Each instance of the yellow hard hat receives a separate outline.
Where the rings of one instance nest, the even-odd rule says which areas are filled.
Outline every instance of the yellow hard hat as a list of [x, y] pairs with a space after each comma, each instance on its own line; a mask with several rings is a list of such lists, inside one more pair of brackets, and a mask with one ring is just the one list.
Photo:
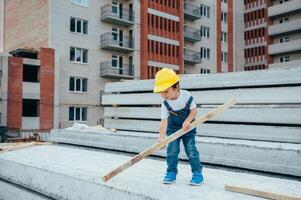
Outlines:
[[153, 92], [155, 93], [159, 93], [162, 92], [170, 87], [176, 83], [180, 80], [180, 77], [171, 69], [166, 68], [162, 68], [161, 70], [156, 73], [155, 79], [155, 83]]

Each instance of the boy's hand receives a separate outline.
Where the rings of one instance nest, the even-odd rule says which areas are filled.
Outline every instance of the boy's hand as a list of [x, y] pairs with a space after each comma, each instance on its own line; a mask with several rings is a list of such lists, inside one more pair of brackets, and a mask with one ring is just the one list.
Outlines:
[[157, 140], [157, 142], [162, 142], [160, 141], [164, 140], [165, 137], [163, 137], [159, 136]]
[[190, 122], [185, 120], [183, 124], [182, 123], [182, 127], [185, 131], [189, 129], [191, 124]]
[[[159, 135], [159, 139], [158, 137], [157, 142], [160, 142], [166, 138], [164, 137], [160, 137]], [[160, 150], [164, 149], [165, 147], [164, 145], [161, 149], [160, 147]]]

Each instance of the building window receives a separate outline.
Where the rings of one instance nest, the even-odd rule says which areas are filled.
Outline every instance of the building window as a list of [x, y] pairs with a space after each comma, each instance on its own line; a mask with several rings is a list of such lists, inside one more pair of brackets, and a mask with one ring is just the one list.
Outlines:
[[25, 117], [39, 117], [39, 105], [40, 101], [35, 99], [23, 99], [22, 102], [22, 116]]
[[227, 23], [227, 13], [226, 12], [222, 12], [221, 15], [221, 20], [223, 23]]
[[87, 78], [75, 77], [70, 77], [69, 82], [69, 91], [83, 92], [87, 92]]
[[280, 58], [280, 62], [289, 62], [290, 60], [290, 56], [281, 56]]
[[289, 42], [289, 36], [284, 36], [280, 38], [280, 43]]
[[88, 63], [88, 51], [87, 49], [72, 47], [70, 47], [70, 61], [72, 61], [78, 63]]
[[70, 31], [73, 32], [83, 34], [88, 34], [88, 21], [86, 20], [76, 18], [72, 17], [70, 19]]
[[228, 56], [227, 52], [222, 52], [221, 58], [222, 62], [226, 63], [227, 61], [227, 56]]
[[40, 81], [40, 68], [39, 66], [31, 65], [24, 64], [23, 67], [23, 81], [26, 82], [32, 82], [39, 83]]
[[201, 52], [200, 50], [201, 58], [204, 58], [209, 59], [210, 57], [210, 49], [209, 48], [201, 47]]
[[210, 32], [210, 28], [209, 27], [201, 26], [200, 33], [201, 31], [201, 37], [204, 37], [209, 38]]
[[200, 71], [201, 74], [209, 74], [210, 72], [210, 70], [205, 68], [201, 68]]
[[119, 6], [117, 2], [112, 2], [112, 12], [116, 14], [119, 14]]
[[280, 2], [278, 3], [283, 4], [285, 2], [289, 1], [287, 0], [280, 0]]
[[281, 18], [279, 21], [279, 23], [285, 23], [289, 21], [289, 18]]
[[203, 16], [209, 18], [210, 14], [209, 15], [210, 7], [205, 5], [201, 5], [200, 8], [200, 12], [201, 16]]
[[69, 121], [87, 121], [87, 107], [69, 107]]
[[221, 2], [226, 3], [227, 3], [227, 0], [221, 0]]
[[88, 5], [88, 0], [70, 0], [71, 2], [78, 5], [85, 6], [87, 7]]
[[221, 41], [226, 43], [227, 41], [227, 32], [222, 32], [221, 37]]

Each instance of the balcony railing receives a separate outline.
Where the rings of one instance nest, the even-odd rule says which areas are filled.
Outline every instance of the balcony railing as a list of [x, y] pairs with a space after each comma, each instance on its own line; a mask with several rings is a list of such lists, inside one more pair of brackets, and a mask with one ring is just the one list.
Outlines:
[[186, 49], [184, 49], [184, 63], [187, 64], [194, 64], [201, 63], [201, 57], [200, 52], [195, 51]]
[[112, 62], [111, 61], [107, 61], [105, 62], [100, 63], [100, 75], [101, 77], [114, 78], [125, 78], [130, 79], [134, 78], [134, 66], [132, 65], [124, 64], [123, 62], [122, 67], [118, 67], [112, 66]]
[[186, 26], [184, 26], [184, 39], [189, 42], [196, 42], [201, 41], [201, 34], [199, 29], [194, 28]]
[[184, 3], [184, 18], [188, 19], [189, 20], [196, 20], [201, 18], [201, 16], [200, 7], [190, 3]]
[[113, 9], [112, 4], [106, 4], [105, 6], [101, 7], [101, 19], [102, 21], [111, 23], [116, 25], [125, 26], [129, 26], [134, 24], [134, 20], [135, 20], [134, 16], [134, 12], [124, 8], [121, 10], [118, 9], [120, 8], [116, 8], [116, 12], [113, 11]]
[[134, 50], [134, 42], [132, 38], [124, 36], [121, 38], [115, 38], [115, 36], [113, 36], [111, 32], [109, 32], [101, 35], [100, 44], [101, 42], [101, 48], [106, 50], [115, 51], [126, 53], [130, 52]]

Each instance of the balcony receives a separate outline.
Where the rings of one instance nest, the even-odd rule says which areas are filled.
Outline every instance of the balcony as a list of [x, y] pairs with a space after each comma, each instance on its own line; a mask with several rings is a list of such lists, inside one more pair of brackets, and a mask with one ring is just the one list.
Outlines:
[[191, 65], [201, 63], [201, 59], [200, 52], [195, 51], [186, 49], [184, 49], [184, 64], [189, 64]]
[[131, 11], [127, 9], [117, 10], [114, 12], [112, 8], [112, 4], [108, 4], [102, 7], [101, 8], [101, 21], [110, 23], [115, 25], [127, 27], [133, 25], [134, 23], [134, 11]]
[[118, 78], [133, 79], [134, 77], [134, 66], [125, 64], [122, 64], [122, 67], [116, 67], [112, 66], [112, 62], [111, 61], [108, 61], [100, 63], [100, 75], [101, 77], [110, 78]]
[[300, 0], [290, 0], [292, 1], [284, 2], [285, 3], [275, 5], [268, 8], [268, 17], [274, 17], [285, 14], [297, 12], [297, 11], [301, 10], [301, 7]]
[[270, 36], [284, 33], [295, 32], [301, 30], [301, 19], [296, 19], [298, 20], [292, 20], [284, 23], [272, 25], [268, 27], [268, 32]]
[[268, 46], [268, 50], [270, 55], [280, 54], [285, 53], [292, 52], [301, 51], [301, 39], [297, 39], [299, 40], [293, 40], [288, 42], [272, 44]]
[[184, 3], [184, 18], [188, 20], [196, 20], [201, 18], [201, 16], [200, 7], [193, 4], [188, 3]]
[[128, 53], [134, 51], [134, 42], [132, 38], [127, 37], [123, 36], [121, 39], [119, 38], [116, 40], [110, 31], [101, 35], [101, 39], [100, 44], [101, 42], [101, 48], [105, 50], [114, 51], [124, 53]]
[[194, 43], [200, 41], [201, 41], [201, 34], [199, 29], [191, 28], [193, 27], [184, 26], [184, 40], [188, 42]]

